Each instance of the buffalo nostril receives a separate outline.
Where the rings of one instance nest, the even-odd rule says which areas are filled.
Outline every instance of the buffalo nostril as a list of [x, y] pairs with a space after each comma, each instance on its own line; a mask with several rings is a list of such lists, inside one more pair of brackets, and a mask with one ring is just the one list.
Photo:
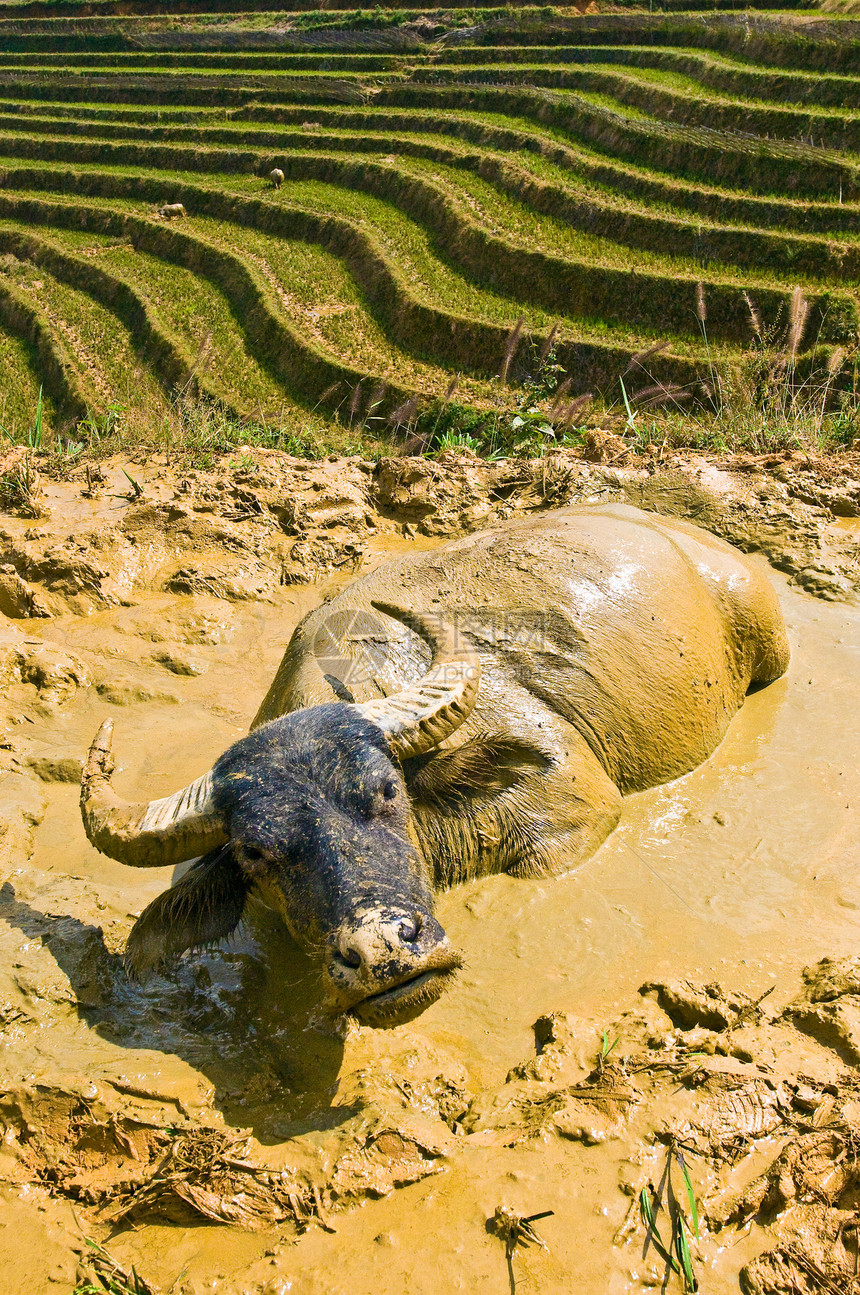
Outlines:
[[408, 944], [414, 943], [418, 938], [423, 928], [423, 919], [420, 914], [414, 914], [411, 918], [402, 920], [398, 928], [398, 934], [402, 942]]
[[358, 969], [362, 964], [363, 959], [360, 953], [352, 947], [347, 947], [344, 949], [338, 949], [335, 954], [336, 959], [346, 966], [353, 969]]

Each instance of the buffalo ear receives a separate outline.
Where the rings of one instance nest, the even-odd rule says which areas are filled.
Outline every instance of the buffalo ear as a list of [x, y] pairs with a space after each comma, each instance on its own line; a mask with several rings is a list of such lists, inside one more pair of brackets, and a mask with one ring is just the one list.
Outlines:
[[494, 797], [512, 787], [533, 771], [546, 769], [550, 763], [549, 757], [533, 746], [517, 739], [492, 736], [480, 736], [453, 750], [435, 750], [405, 762], [404, 771], [410, 796], [415, 803], [446, 813], [457, 812], [465, 802]]
[[143, 980], [152, 973], [160, 970], [186, 950], [212, 944], [230, 935], [241, 921], [250, 886], [234, 860], [231, 848], [227, 845], [214, 850], [197, 861], [175, 885], [151, 902], [136, 921], [128, 940], [125, 955], [126, 969], [133, 978]]

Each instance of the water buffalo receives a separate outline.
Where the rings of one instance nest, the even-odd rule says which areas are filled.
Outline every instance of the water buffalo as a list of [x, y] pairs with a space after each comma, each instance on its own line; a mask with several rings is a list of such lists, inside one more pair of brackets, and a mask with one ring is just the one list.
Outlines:
[[183, 218], [187, 215], [186, 209], [182, 203], [165, 204], [159, 208], [158, 213], [159, 217], [166, 219]]
[[270, 173], [269, 178], [273, 187], [278, 190], [283, 183], [285, 178], [284, 173], [280, 168], [274, 168]]
[[110, 786], [110, 723], [102, 726], [82, 777], [82, 811], [87, 834], [97, 848], [128, 865], [147, 867], [198, 859], [186, 874], [142, 913], [129, 936], [126, 959], [133, 974], [145, 975], [181, 953], [226, 937], [237, 925], [252, 891], [280, 913], [297, 941], [319, 954], [327, 1004], [375, 1025], [402, 1020], [438, 997], [461, 962], [434, 915], [434, 889], [498, 870], [529, 877], [566, 871], [593, 853], [618, 821], [623, 794], [668, 781], [693, 769], [715, 750], [752, 682], [772, 681], [788, 667], [788, 646], [778, 602], [767, 576], [731, 547], [693, 525], [620, 505], [566, 507], [399, 558], [356, 581], [299, 623], [250, 733], [222, 754], [211, 770], [181, 791], [147, 804], [123, 802]]

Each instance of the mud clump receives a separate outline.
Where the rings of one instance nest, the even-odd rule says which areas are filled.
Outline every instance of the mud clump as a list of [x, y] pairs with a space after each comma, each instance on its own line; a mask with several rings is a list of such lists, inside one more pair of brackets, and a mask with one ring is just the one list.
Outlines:
[[696, 521], [744, 550], [760, 551], [813, 595], [836, 601], [851, 597], [860, 582], [860, 543], [850, 524], [860, 513], [860, 467], [851, 453], [833, 461], [796, 454], [708, 457], [692, 453], [633, 453], [615, 436], [594, 432], [584, 452], [552, 451], [539, 460], [511, 459], [488, 463], [467, 452], [446, 452], [435, 458], [382, 458], [378, 463], [335, 457], [313, 464], [269, 450], [243, 453], [241, 466], [189, 473], [167, 465], [136, 469], [142, 495], [129, 498], [120, 459], [102, 464], [100, 483], [80, 467], [46, 489], [52, 507], [38, 523], [11, 515], [0, 535], [0, 613], [15, 619], [43, 618], [69, 611], [80, 615], [133, 600], [142, 589], [212, 597], [229, 602], [270, 601], [277, 588], [357, 569], [367, 557], [368, 541], [385, 535], [443, 537], [470, 532], [534, 510], [583, 502], [621, 502]]
[[840, 1053], [846, 1061], [852, 1064], [860, 1064], [860, 957], [835, 961], [827, 960], [804, 973], [805, 986], [803, 992], [788, 1009], [797, 1027]]
[[[0, 1093], [0, 1115], [7, 1145], [18, 1152], [12, 1180], [36, 1182], [92, 1211], [93, 1220], [114, 1226], [158, 1219], [186, 1225], [202, 1219], [258, 1231], [288, 1222], [301, 1233], [313, 1219], [331, 1231], [329, 1216], [364, 1197], [381, 1198], [398, 1188], [440, 1171], [439, 1157], [448, 1149], [449, 1138], [435, 1136], [413, 1119], [391, 1128], [381, 1115], [374, 1126], [346, 1129], [324, 1150], [300, 1139], [280, 1145], [277, 1159], [281, 1167], [266, 1163], [264, 1149], [253, 1137], [185, 1121], [181, 1124], [135, 1118], [110, 1107], [116, 1102], [91, 1088], [72, 1091], [44, 1087]], [[283, 1167], [293, 1156], [302, 1167]]]
[[[594, 1053], [595, 1029], [565, 1014], [552, 1014], [536, 1024], [537, 1054], [513, 1069], [503, 1087], [478, 1094], [458, 1123], [458, 1131], [474, 1144], [505, 1146], [555, 1136], [593, 1146], [614, 1138], [640, 1142], [641, 1153], [629, 1159], [644, 1168], [622, 1176], [622, 1186], [635, 1200], [616, 1242], [623, 1247], [641, 1240], [640, 1199], [644, 1190], [656, 1196], [665, 1158], [681, 1148], [705, 1189], [697, 1208], [698, 1254], [704, 1258], [753, 1221], [766, 1231], [771, 1246], [741, 1271], [741, 1289], [754, 1295], [792, 1295], [850, 1289], [856, 1274], [860, 1180], [860, 1078], [841, 1064], [842, 1038], [824, 1032], [814, 1053], [806, 1047], [796, 1001], [768, 1015], [758, 1000], [711, 985], [643, 985], [644, 994], [656, 997], [675, 1028], [661, 1035], [654, 1010], [630, 1014], [603, 1036], [596, 1064], [583, 1074], [584, 1046]], [[834, 1010], [847, 1011], [858, 987], [860, 962], [850, 959], [837, 963], [827, 960], [805, 971], [803, 1001], [825, 1002]], [[754, 1153], [765, 1165], [751, 1177], [746, 1167]]]
[[688, 1030], [700, 1026], [712, 1031], [723, 1031], [753, 1017], [758, 1018], [758, 1003], [744, 995], [729, 995], [717, 984], [711, 984], [701, 987], [686, 981], [648, 983], [642, 986], [640, 992], [644, 995], [652, 995], [677, 1027]]

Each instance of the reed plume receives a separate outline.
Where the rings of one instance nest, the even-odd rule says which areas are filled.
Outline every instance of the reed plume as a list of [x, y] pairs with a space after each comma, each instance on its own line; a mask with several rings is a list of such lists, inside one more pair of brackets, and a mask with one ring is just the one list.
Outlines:
[[572, 378], [566, 377], [556, 390], [551, 408], [551, 414], [555, 415], [570, 391], [572, 384]]
[[389, 416], [388, 420], [393, 426], [397, 427], [410, 424], [417, 413], [419, 400], [417, 394], [413, 393], [403, 403], [393, 410]]
[[550, 332], [546, 337], [539, 353], [539, 363], [542, 365], [551, 353], [559, 334], [561, 325], [559, 320], [553, 326]]
[[644, 367], [644, 362], [660, 352], [668, 348], [670, 343], [667, 339], [654, 344], [648, 348], [632, 356], [627, 367], [628, 370], [634, 367]]
[[509, 369], [520, 342], [525, 324], [525, 318], [520, 317], [510, 331], [507, 340], [504, 360], [499, 374], [502, 385], [506, 385]]
[[753, 330], [759, 341], [763, 340], [763, 324], [761, 316], [757, 308], [747, 292], [745, 290], [743, 294], [747, 306]]
[[565, 410], [559, 421], [561, 426], [569, 428], [573, 425], [575, 421], [588, 405], [593, 402], [595, 396], [591, 393], [584, 393], [571, 402]]
[[803, 337], [807, 321], [810, 307], [802, 289], [798, 285], [793, 292], [789, 312], [789, 319], [787, 339], [787, 350], [793, 362]]

